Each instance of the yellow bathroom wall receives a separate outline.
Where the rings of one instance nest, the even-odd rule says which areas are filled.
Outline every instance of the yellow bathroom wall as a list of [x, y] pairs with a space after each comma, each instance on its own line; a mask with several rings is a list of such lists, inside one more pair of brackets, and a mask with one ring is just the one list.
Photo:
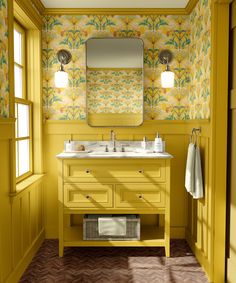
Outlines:
[[[166, 150], [175, 156], [172, 161], [171, 178], [171, 236], [174, 238], [185, 238], [185, 233], [188, 221], [187, 214], [188, 210], [187, 195], [184, 186], [184, 180], [186, 156], [186, 151], [189, 140], [189, 135], [193, 127], [202, 126], [203, 133], [207, 134], [209, 130], [209, 122], [205, 120], [200, 121], [147, 121], [142, 126], [135, 128], [116, 128], [115, 131], [118, 140], [141, 140], [145, 135], [149, 140], [153, 140], [158, 131], [166, 141]], [[45, 164], [45, 169], [47, 173], [45, 184], [45, 229], [47, 238], [57, 238], [58, 229], [57, 222], [57, 172], [57, 161], [55, 156], [63, 150], [63, 146], [64, 140], [110, 140], [110, 128], [91, 128], [83, 121], [47, 121], [45, 125], [45, 150], [44, 154]]]
[[43, 214], [43, 191], [41, 182], [34, 183], [34, 184], [27, 187], [24, 191], [12, 194], [11, 193], [13, 183], [11, 174], [12, 162], [11, 144], [13, 140], [14, 132], [14, 119], [0, 119], [0, 154], [1, 158], [0, 171], [0, 283], [13, 283], [18, 282], [20, 276], [29, 263], [32, 257], [42, 242], [44, 237]]
[[[13, 76], [13, 64], [11, 65], [13, 57], [13, 50], [12, 46], [13, 36], [13, 3], [14, 1], [1, 0], [0, 3], [0, 157], [0, 251], [0, 283], [17, 283], [19, 279], [44, 239], [43, 193], [43, 187], [42, 178], [32, 178], [16, 186], [15, 181], [15, 161], [14, 150], [15, 126], [13, 97], [14, 95]], [[19, 0], [18, 2], [30, 11], [30, 1]], [[37, 141], [38, 146], [40, 141]]]
[[188, 194], [187, 201], [187, 215], [188, 215], [186, 231], [186, 238], [189, 244], [194, 251], [198, 259], [203, 267], [207, 273], [209, 278], [213, 278], [213, 222], [212, 220], [214, 207], [213, 204], [213, 193], [212, 188], [210, 182], [210, 154], [210, 142], [211, 138], [210, 133], [210, 124], [207, 131], [201, 134], [198, 140], [198, 143], [200, 147], [201, 155], [202, 170], [203, 174], [204, 192], [204, 198], [199, 200], [195, 200]]
[[[213, 209], [213, 194], [209, 175], [211, 164], [209, 160], [211, 149], [211, 125], [209, 121], [210, 115], [210, 98], [211, 94], [210, 83], [211, 48], [209, 44], [211, 37], [209, 27], [211, 23], [208, 18], [211, 13], [210, 6], [211, 0], [200, 0], [189, 16], [157, 15], [44, 15], [43, 44], [43, 88], [44, 114], [45, 122], [44, 126], [45, 148], [44, 157], [47, 175], [45, 187], [45, 229], [47, 238], [56, 238], [58, 233], [57, 220], [57, 164], [55, 155], [62, 151], [64, 140], [109, 140], [109, 133], [112, 128], [91, 128], [86, 124], [85, 93], [85, 40], [92, 36], [110, 36], [141, 37], [144, 41], [144, 104], [145, 120], [142, 126], [135, 128], [115, 128], [118, 140], [140, 140], [145, 136], [152, 141], [158, 131], [165, 140], [167, 145], [166, 150], [173, 155], [171, 175], [171, 238], [186, 238], [196, 253], [198, 259], [211, 280], [213, 276]], [[187, 148], [192, 128], [201, 126], [202, 131], [199, 143], [201, 149], [202, 163], [204, 174], [205, 198], [200, 201], [192, 200], [186, 192], [184, 186], [184, 182]], [[174, 88], [167, 90], [160, 88], [160, 74], [163, 69], [157, 58], [160, 50], [169, 48], [174, 54], [174, 60], [171, 66], [174, 70], [176, 76]], [[66, 66], [70, 79], [68, 88], [64, 90], [55, 89], [53, 76], [59, 65], [56, 58], [56, 51], [63, 48], [68, 49], [72, 54], [72, 62]]]
[[8, 34], [7, 23], [8, 19], [7, 14], [7, 0], [3, 0], [1, 1], [0, 2], [0, 117], [4, 117], [5, 118], [9, 116], [9, 91], [8, 72]]

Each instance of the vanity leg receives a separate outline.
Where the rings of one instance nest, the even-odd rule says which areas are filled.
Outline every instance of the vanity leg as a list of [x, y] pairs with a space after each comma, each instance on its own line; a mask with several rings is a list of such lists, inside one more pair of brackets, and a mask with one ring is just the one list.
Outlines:
[[166, 243], [165, 247], [165, 251], [166, 257], [170, 257], [170, 243]]
[[59, 241], [59, 257], [63, 257], [64, 252], [64, 248], [63, 243], [60, 243]]

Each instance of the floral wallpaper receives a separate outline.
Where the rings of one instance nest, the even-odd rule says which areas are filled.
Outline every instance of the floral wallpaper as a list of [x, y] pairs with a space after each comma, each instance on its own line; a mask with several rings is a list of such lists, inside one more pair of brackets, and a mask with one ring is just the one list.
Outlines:
[[191, 81], [189, 95], [189, 101], [190, 109], [189, 113], [190, 119], [206, 119], [210, 118], [210, 83], [211, 61], [211, 17], [210, 0], [200, 0], [190, 15], [191, 31], [190, 40], [191, 38], [190, 51], [190, 62], [192, 67], [191, 72]]
[[[57, 15], [44, 15], [43, 44], [43, 103], [45, 119], [82, 120], [86, 119], [86, 79], [85, 56], [85, 41], [91, 37], [138, 37], [143, 39], [144, 43], [144, 120], [172, 120], [205, 119], [210, 117], [209, 103], [210, 99], [210, 6], [210, 0], [200, 0], [189, 16], [167, 15]], [[72, 54], [72, 61], [65, 67], [69, 75], [69, 87], [63, 90], [54, 88], [54, 73], [60, 68], [56, 56], [56, 52], [63, 48], [69, 50]], [[165, 67], [159, 62], [158, 55], [162, 49], [170, 49], [175, 57], [171, 63], [171, 68], [175, 73], [175, 87], [171, 89], [162, 89], [160, 82], [160, 76]], [[134, 101], [131, 102], [135, 108]], [[105, 102], [105, 96], [102, 101]]]
[[[43, 42], [43, 93], [44, 115], [45, 119], [82, 120], [86, 118], [86, 92], [85, 41], [91, 37], [138, 37], [143, 39], [144, 43], [144, 116], [145, 120], [152, 120], [167, 119], [171, 120], [182, 119], [189, 119], [189, 103], [190, 71], [189, 51], [190, 39], [190, 27], [189, 16], [157, 15], [116, 15], [112, 16], [104, 15], [46, 15], [44, 19]], [[72, 61], [65, 67], [69, 74], [69, 87], [63, 90], [54, 88], [54, 73], [58, 70], [59, 66], [56, 56], [56, 52], [63, 48], [69, 50], [72, 54]], [[158, 57], [159, 52], [164, 49], [170, 49], [174, 55], [174, 59], [170, 65], [176, 74], [175, 85], [173, 89], [166, 90], [161, 88], [160, 79], [160, 75], [165, 66], [160, 63]]]
[[87, 69], [87, 105], [89, 113], [142, 113], [143, 103], [143, 82], [142, 69], [104, 69], [99, 68], [95, 69]]
[[0, 0], [0, 117], [5, 118], [9, 117], [9, 91], [8, 72], [8, 37], [7, 16], [7, 1], [5, 0]]

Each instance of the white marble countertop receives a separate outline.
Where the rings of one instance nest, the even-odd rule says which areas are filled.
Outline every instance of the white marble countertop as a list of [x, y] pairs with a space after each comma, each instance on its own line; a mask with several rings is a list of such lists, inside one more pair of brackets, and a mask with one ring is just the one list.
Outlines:
[[107, 158], [111, 159], [130, 158], [155, 158], [168, 159], [173, 158], [173, 156], [166, 152], [161, 153], [147, 152], [101, 152], [94, 151], [90, 152], [63, 152], [55, 156], [60, 159], [93, 159], [102, 158], [107, 159]]

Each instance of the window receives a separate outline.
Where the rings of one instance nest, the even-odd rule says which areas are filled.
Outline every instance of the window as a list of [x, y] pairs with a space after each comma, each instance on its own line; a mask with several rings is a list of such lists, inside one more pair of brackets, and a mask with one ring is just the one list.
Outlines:
[[27, 99], [26, 82], [26, 72], [27, 74], [26, 65], [26, 33], [23, 27], [16, 22], [14, 24], [14, 80], [15, 102], [16, 132], [15, 130], [16, 162], [16, 180], [19, 181], [33, 173], [32, 172], [32, 131], [31, 127], [32, 123], [32, 103]]

